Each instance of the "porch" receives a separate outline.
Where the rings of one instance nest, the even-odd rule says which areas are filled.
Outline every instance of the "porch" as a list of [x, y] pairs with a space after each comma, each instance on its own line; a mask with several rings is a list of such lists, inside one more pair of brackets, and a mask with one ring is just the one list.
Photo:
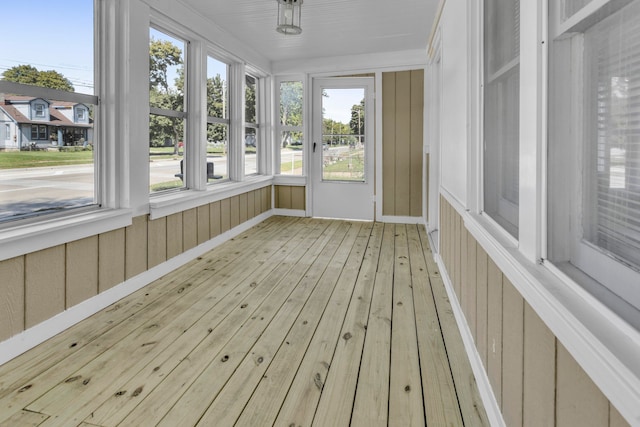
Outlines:
[[82, 426], [299, 425], [481, 426], [489, 425], [450, 305], [422, 226], [273, 217], [28, 352], [0, 367], [0, 425]]

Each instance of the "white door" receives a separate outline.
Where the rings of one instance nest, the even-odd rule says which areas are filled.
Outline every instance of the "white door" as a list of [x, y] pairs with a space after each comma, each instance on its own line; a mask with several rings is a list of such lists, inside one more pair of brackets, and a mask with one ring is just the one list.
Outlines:
[[374, 149], [375, 145], [374, 130], [374, 78], [330, 78], [314, 79], [313, 88], [313, 133], [311, 163], [311, 187], [313, 216], [318, 217], [367, 220], [373, 220], [375, 212], [374, 195]]

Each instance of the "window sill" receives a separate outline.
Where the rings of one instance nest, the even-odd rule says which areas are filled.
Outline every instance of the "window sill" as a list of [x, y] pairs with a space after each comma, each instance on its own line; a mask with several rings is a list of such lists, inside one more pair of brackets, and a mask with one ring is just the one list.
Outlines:
[[273, 184], [276, 185], [300, 186], [304, 186], [307, 185], [307, 180], [306, 176], [282, 175], [275, 175], [274, 177]]
[[605, 304], [567, 275], [563, 274], [555, 267], [546, 262], [537, 264], [530, 261], [504, 236], [497, 235], [479, 216], [462, 211], [465, 226], [558, 339], [566, 348], [607, 397], [627, 420], [640, 420], [640, 408], [637, 404], [640, 399], [640, 365], [637, 358], [640, 353], [640, 331], [615, 313]]
[[92, 209], [66, 213], [65, 217], [46, 218], [34, 219], [27, 221], [21, 222], [15, 226], [0, 230], [0, 261], [34, 252], [116, 229], [126, 227], [132, 223], [132, 212], [128, 209]]
[[239, 182], [227, 181], [223, 183], [208, 186], [206, 190], [185, 190], [156, 196], [152, 197], [149, 205], [150, 209], [150, 219], [155, 219], [164, 217], [231, 197], [268, 186], [273, 183], [273, 176], [264, 176], [256, 175], [247, 178], [243, 181]]

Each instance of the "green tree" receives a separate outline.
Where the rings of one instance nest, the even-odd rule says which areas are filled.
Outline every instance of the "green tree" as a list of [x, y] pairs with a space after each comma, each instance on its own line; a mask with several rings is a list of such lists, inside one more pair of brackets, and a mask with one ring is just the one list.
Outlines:
[[349, 125], [352, 134], [358, 136], [358, 140], [361, 142], [364, 142], [365, 116], [365, 103], [364, 98], [360, 103], [352, 106], [351, 113], [351, 119]]
[[[150, 41], [150, 78], [149, 82], [150, 88], [150, 106], [175, 111], [184, 111], [184, 71], [182, 55], [182, 50], [169, 41], [157, 40], [152, 37]], [[174, 149], [174, 153], [178, 154], [178, 144], [183, 138], [183, 120], [179, 118], [151, 115], [150, 120], [150, 144], [163, 145], [167, 139], [171, 139]], [[177, 67], [177, 76], [172, 86], [169, 80], [169, 72], [173, 67]]]
[[[216, 76], [207, 79], [207, 116], [224, 119], [228, 117], [226, 97], [227, 90], [226, 83], [218, 73]], [[222, 124], [209, 124], [207, 127], [207, 140], [215, 142], [227, 142], [227, 127]]]
[[60, 73], [54, 70], [40, 71], [37, 68], [30, 65], [19, 65], [7, 69], [2, 75], [2, 80], [32, 85], [54, 89], [71, 92], [75, 91], [74, 87], [70, 80]]
[[[298, 126], [302, 125], [303, 91], [303, 87], [302, 82], [296, 81], [290, 82], [282, 82], [280, 86], [280, 116], [281, 124], [285, 125]], [[292, 143], [292, 131], [283, 131], [282, 139], [281, 143], [283, 148]]]

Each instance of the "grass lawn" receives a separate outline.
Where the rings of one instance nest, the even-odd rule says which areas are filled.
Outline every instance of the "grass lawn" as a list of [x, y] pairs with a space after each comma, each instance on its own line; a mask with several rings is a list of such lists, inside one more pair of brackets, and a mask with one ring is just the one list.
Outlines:
[[0, 152], [0, 169], [28, 168], [37, 167], [45, 167], [71, 165], [89, 164], [93, 163], [93, 151], [62, 152], [50, 151], [19, 151], [14, 152]]

